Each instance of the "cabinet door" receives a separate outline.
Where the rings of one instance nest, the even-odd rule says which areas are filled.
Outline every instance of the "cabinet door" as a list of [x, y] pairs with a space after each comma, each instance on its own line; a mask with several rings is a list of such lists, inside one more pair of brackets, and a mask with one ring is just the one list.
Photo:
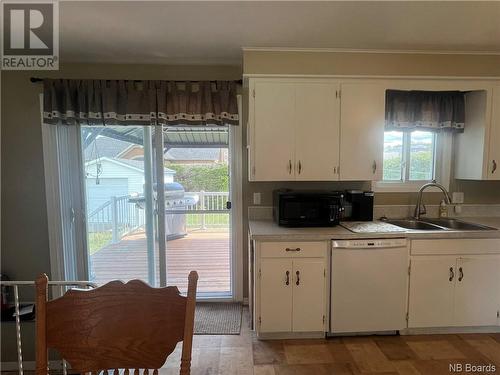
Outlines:
[[381, 180], [383, 168], [383, 152], [385, 117], [385, 87], [379, 84], [363, 83], [347, 83], [341, 85], [340, 154], [340, 180]]
[[260, 332], [288, 332], [292, 331], [292, 287], [294, 279], [292, 275], [293, 268], [291, 259], [284, 259], [262, 258], [260, 264], [260, 270], [261, 274], [260, 281]]
[[338, 180], [337, 168], [339, 164], [339, 101], [337, 97], [338, 84], [331, 82], [305, 82], [296, 84], [296, 113], [295, 162], [295, 174], [296, 180], [318, 181], [325, 181]]
[[493, 180], [500, 180], [500, 85], [494, 88], [493, 92], [492, 113], [492, 117], [490, 130], [489, 147], [488, 170], [488, 179]]
[[325, 262], [323, 258], [306, 258], [302, 259], [294, 259], [293, 264], [293, 301], [292, 330], [295, 332], [316, 332], [325, 330], [325, 283], [326, 279]]
[[251, 94], [249, 110], [253, 113], [250, 123], [252, 128], [249, 135], [251, 147], [250, 152], [250, 181], [281, 181], [294, 180], [293, 169], [295, 109], [295, 88], [293, 83], [276, 81], [255, 81]]
[[497, 298], [498, 294], [498, 266], [499, 258], [483, 256], [481, 257], [465, 257], [457, 259], [457, 273], [456, 278], [454, 315], [455, 317], [455, 325], [460, 326], [491, 326], [496, 325], [497, 321], [498, 302]]
[[457, 275], [456, 268], [456, 256], [420, 256], [411, 258], [410, 288], [409, 295], [409, 328], [426, 327], [444, 327], [453, 325], [453, 309], [454, 287]]

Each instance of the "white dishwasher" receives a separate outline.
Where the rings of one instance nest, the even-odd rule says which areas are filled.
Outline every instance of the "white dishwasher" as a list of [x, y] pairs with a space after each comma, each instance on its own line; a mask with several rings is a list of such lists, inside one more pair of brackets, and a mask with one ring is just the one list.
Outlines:
[[406, 328], [409, 252], [406, 238], [391, 238], [385, 239], [332, 240], [331, 277], [330, 334], [395, 331]]

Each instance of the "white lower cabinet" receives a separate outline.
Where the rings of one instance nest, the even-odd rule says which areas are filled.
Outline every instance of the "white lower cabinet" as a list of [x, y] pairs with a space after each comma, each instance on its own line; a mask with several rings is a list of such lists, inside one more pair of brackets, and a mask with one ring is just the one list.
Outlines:
[[411, 263], [409, 301], [409, 328], [439, 327], [459, 327], [492, 326], [497, 324], [500, 306], [499, 293], [499, 283], [500, 255], [425, 255], [423, 256], [412, 256]]
[[256, 309], [255, 313], [257, 333], [286, 333], [325, 332], [326, 312], [326, 264], [327, 242], [279, 243], [281, 242], [263, 243], [258, 242], [256, 258], [256, 282], [255, 289]]
[[410, 328], [423, 327], [437, 327], [450, 326], [453, 319], [454, 277], [456, 256], [420, 256], [411, 258], [411, 266], [409, 300], [409, 320], [408, 324]]
[[260, 269], [260, 281], [262, 286], [260, 292], [260, 330], [267, 332], [286, 332], [292, 330], [292, 277], [293, 267], [291, 259], [269, 258], [261, 260]]
[[454, 321], [455, 325], [460, 326], [491, 326], [496, 325], [498, 310], [498, 273], [500, 261], [500, 257], [467, 257], [458, 258], [456, 268], [457, 272], [455, 286]]
[[312, 258], [310, 259], [297, 259], [293, 260], [293, 270], [295, 278], [293, 285], [292, 322], [292, 330], [295, 332], [305, 332], [324, 331], [325, 319], [325, 282], [326, 270], [324, 260], [320, 258], [316, 259]]

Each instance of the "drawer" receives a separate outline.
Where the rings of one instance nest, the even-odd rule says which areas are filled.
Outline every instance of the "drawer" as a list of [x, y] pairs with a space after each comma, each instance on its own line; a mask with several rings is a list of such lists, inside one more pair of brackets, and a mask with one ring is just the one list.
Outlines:
[[265, 258], [290, 257], [325, 257], [327, 253], [328, 242], [324, 241], [319, 242], [264, 242], [260, 243], [260, 257]]

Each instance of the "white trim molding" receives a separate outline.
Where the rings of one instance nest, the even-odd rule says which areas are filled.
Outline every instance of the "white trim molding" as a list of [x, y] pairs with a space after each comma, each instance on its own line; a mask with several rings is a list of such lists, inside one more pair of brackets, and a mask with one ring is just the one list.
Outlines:
[[294, 52], [317, 53], [358, 53], [381, 54], [415, 54], [438, 55], [500, 55], [500, 51], [481, 51], [467, 50], [463, 51], [457, 50], [426, 50], [382, 49], [365, 49], [343, 48], [316, 48], [272, 47], [250, 47], [242, 47], [242, 51], [247, 52], [247, 51], [264, 52]]
[[[232, 257], [231, 255], [232, 289], [233, 299], [236, 301], [243, 301], [243, 212], [242, 183], [243, 179], [242, 170], [242, 153], [243, 149], [242, 140], [242, 116], [240, 115], [240, 126], [229, 126], [230, 146], [230, 177], [231, 199], [232, 204], [231, 211], [231, 228], [232, 232], [231, 239]], [[238, 94], [237, 99], [239, 113], [242, 114], [242, 96]]]

